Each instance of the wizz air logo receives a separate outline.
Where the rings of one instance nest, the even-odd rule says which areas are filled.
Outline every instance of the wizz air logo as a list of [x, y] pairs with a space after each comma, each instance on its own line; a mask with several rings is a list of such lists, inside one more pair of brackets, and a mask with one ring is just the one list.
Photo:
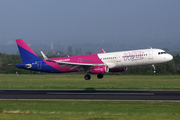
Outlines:
[[71, 60], [69, 59], [62, 59], [58, 60], [54, 60], [57, 62], [66, 62]]
[[143, 59], [143, 56], [147, 55], [143, 53], [145, 52], [141, 51], [134, 51], [132, 52], [124, 53], [123, 55], [124, 61], [128, 61], [141, 60]]

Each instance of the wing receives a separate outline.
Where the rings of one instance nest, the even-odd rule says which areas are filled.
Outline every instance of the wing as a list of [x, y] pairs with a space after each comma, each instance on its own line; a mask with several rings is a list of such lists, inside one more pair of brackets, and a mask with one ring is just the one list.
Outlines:
[[81, 63], [67, 62], [63, 62], [52, 60], [50, 60], [41, 50], [41, 53], [43, 57], [46, 61], [57, 63], [61, 66], [59, 67], [66, 67], [64, 66], [71, 67], [70, 71], [71, 70], [77, 68], [80, 70], [78, 71], [83, 71], [81, 70], [86, 71], [87, 71], [91, 68], [97, 66], [106, 65], [104, 64], [95, 64]]

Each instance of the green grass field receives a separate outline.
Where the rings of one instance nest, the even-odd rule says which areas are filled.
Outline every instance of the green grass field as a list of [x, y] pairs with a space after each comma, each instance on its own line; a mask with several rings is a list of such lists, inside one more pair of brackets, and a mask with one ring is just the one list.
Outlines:
[[101, 89], [128, 90], [180, 90], [180, 76], [176, 75], [104, 75], [104, 79], [99, 79], [94, 75], [93, 74], [91, 80], [88, 81], [84, 80], [84, 74], [79, 74], [73, 73], [75, 74], [38, 74], [32, 75], [34, 74], [21, 75], [17, 76], [12, 74], [0, 74], [0, 89], [97, 89], [95, 90]]
[[102, 119], [105, 120], [114, 119], [125, 120], [129, 119], [140, 120], [144, 120], [148, 119], [153, 120], [176, 120], [180, 119], [180, 102], [172, 102], [138, 101], [49, 101], [43, 100], [45, 101], [39, 100], [41, 101], [33, 100], [35, 101], [21, 100], [0, 100], [0, 119], [3, 120], [11, 119], [26, 120], [36, 119], [40, 120], [55, 119], [60, 119], [67, 120], [65, 119], [78, 120], [85, 120], [83, 119], [92, 120]]
[[[64, 101], [66, 100], [60, 101], [56, 100], [52, 101], [42, 100], [0, 100], [0, 120], [45, 120], [52, 119], [56, 120], [60, 119], [67, 120], [110, 120], [108, 119], [117, 120], [155, 120], [176, 120], [180, 119], [180, 102], [174, 102], [152, 101]], [[0, 89], [84, 89], [94, 89], [123, 90], [180, 90], [180, 76], [176, 75], [167, 75], [163, 76], [159, 75], [105, 75], [103, 79], [97, 79], [96, 75], [92, 75], [92, 79], [88, 81], [84, 80], [84, 74], [75, 74], [41, 74], [29, 75], [31, 74], [17, 76], [12, 74], [0, 74]]]

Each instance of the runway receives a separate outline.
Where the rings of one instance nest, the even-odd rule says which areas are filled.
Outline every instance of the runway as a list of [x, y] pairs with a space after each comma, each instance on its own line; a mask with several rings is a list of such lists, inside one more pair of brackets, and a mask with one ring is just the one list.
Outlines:
[[172, 101], [180, 101], [180, 91], [163, 91], [137, 90], [0, 90], [0, 99], [22, 99], [26, 100], [25, 99], [31, 100], [29, 99], [42, 100], [86, 100], [153, 100]]

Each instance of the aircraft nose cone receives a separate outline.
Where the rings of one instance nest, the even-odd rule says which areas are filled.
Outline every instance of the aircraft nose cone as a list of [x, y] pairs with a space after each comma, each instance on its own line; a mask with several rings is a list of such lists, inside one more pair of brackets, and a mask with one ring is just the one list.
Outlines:
[[168, 56], [169, 61], [171, 61], [173, 58], [173, 56], [171, 55]]

